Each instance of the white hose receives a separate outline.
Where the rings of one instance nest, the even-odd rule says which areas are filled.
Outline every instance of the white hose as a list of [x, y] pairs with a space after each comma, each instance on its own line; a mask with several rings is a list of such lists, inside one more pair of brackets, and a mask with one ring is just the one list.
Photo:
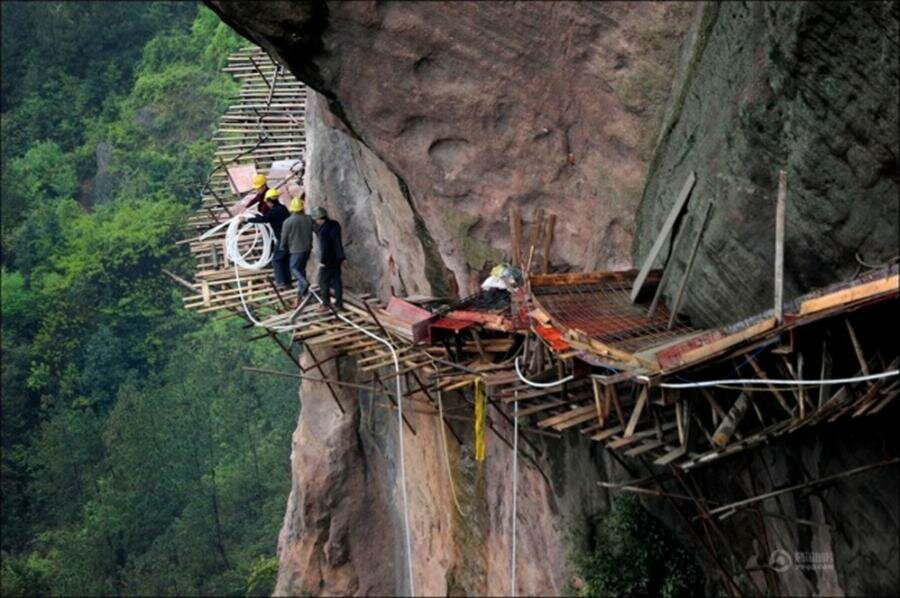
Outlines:
[[[270, 225], [266, 223], [242, 223], [240, 216], [236, 216], [201, 235], [200, 240], [207, 238], [227, 225], [224, 243], [225, 254], [234, 264], [236, 283], [242, 305], [249, 319], [258, 326], [280, 331], [292, 329], [294, 326], [267, 326], [255, 318], [247, 305], [242, 289], [239, 269], [259, 271], [271, 262], [274, 233]], [[398, 353], [391, 342], [374, 334], [335, 311], [335, 315], [340, 319], [369, 337], [383, 344], [391, 352], [395, 367], [396, 389], [398, 412], [399, 455], [404, 529], [410, 595], [415, 595], [414, 585], [405, 464], [403, 433], [403, 398]], [[239, 249], [241, 236], [249, 230], [253, 230], [254, 236], [249, 248], [243, 252]], [[311, 288], [310, 293], [292, 313], [296, 313], [304, 307], [310, 296], [314, 295], [320, 303], [325, 304]], [[248, 258], [262, 242], [261, 255], [254, 261], [248, 261]]]
[[[278, 326], [266, 325], [257, 319], [250, 310], [243, 292], [239, 269], [258, 271], [268, 266], [272, 259], [275, 238], [273, 228], [267, 223], [241, 223], [241, 216], [237, 215], [212, 228], [198, 238], [204, 240], [227, 226], [223, 243], [223, 250], [225, 255], [234, 265], [235, 281], [243, 309], [249, 319], [257, 326], [280, 332], [288, 331], [293, 329], [293, 325], [282, 325]], [[249, 248], [242, 252], [240, 249], [241, 237], [249, 231], [253, 231], [253, 238]], [[291, 316], [302, 310], [310, 297], [308, 294], [301, 304], [292, 311]], [[260, 254], [256, 260], [247, 260], [261, 244]], [[259, 213], [255, 211], [244, 212], [244, 215], [255, 216]]]
[[[263, 269], [271, 262], [274, 239], [274, 231], [268, 223], [242, 223], [238, 216], [229, 220], [224, 242], [224, 252], [235, 265], [248, 270], [257, 271]], [[239, 247], [242, 234], [251, 229], [254, 235], [250, 247], [242, 253]], [[248, 256], [253, 254], [260, 242], [262, 242], [260, 256], [254, 261], [247, 261]]]
[[[726, 385], [761, 385], [784, 386], [811, 386], [849, 384], [890, 377], [900, 374], [900, 370], [892, 370], [887, 372], [846, 378], [811, 380], [765, 379], [726, 379], [679, 383], [661, 383], [656, 386], [663, 388], [679, 389], [698, 388]], [[645, 376], [637, 376], [637, 380], [649, 382], [649, 378]]]
[[550, 388], [561, 385], [573, 379], [575, 375], [570, 375], [556, 381], [545, 383], [540, 383], [531, 381], [525, 378], [520, 369], [519, 364], [519, 356], [514, 360], [515, 370], [520, 380], [529, 386], [536, 388]]
[[[398, 354], [396, 349], [390, 341], [378, 336], [362, 327], [335, 310], [335, 315], [340, 319], [369, 337], [381, 343], [391, 352], [395, 367], [396, 392], [398, 409], [399, 461], [402, 504], [408, 575], [410, 595], [415, 595], [412, 561], [412, 555], [406, 478], [403, 433], [404, 422], [403, 417], [403, 397]], [[319, 302], [324, 305], [324, 301], [310, 288], [310, 293], [314, 295]]]

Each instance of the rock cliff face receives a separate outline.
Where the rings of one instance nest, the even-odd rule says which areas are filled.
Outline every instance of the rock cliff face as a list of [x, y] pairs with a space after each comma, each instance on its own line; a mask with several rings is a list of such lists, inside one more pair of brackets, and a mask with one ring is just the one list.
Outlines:
[[[896, 255], [898, 174], [897, 4], [729, 3], [721, 5], [666, 3], [249, 3], [207, 0], [227, 23], [268, 50], [313, 88], [307, 114], [309, 196], [344, 223], [349, 260], [346, 278], [355, 289], [379, 294], [464, 294], [473, 290], [481, 273], [509, 250], [507, 208], [515, 204], [527, 215], [539, 207], [558, 215], [553, 263], [580, 269], [618, 269], [643, 259], [688, 172], [699, 177], [682, 226], [690, 240], [705, 201], [714, 200], [683, 310], [701, 324], [731, 320], [768, 307], [771, 289], [774, 199], [778, 168], [788, 170], [786, 296], [854, 274], [858, 260], [877, 262]], [[330, 395], [319, 384], [303, 383], [303, 409], [294, 439], [294, 485], [281, 536], [278, 594], [392, 594], [407, 590], [397, 483], [397, 415], [364, 393], [340, 395], [348, 413], [340, 418]], [[417, 593], [509, 593], [510, 448], [492, 433], [486, 464], [476, 466], [469, 453], [471, 423], [455, 421], [445, 456], [437, 418], [412, 414], [415, 433], [405, 431]], [[783, 511], [763, 523], [774, 546], [755, 546], [745, 520], [732, 520], [730, 559], [766, 561], [773, 547], [833, 553], [836, 569], [817, 573], [790, 571], [776, 579], [780, 593], [894, 592], [899, 588], [896, 531], [898, 524], [896, 468], [784, 500]], [[622, 474], [605, 456], [576, 438], [550, 439], [530, 436], [519, 492], [518, 592], [538, 594], [562, 593], [571, 581], [568, 559], [605, 511], [608, 498], [595, 482]], [[758, 492], [897, 454], [897, 446], [877, 423], [766, 449], [744, 468], [709, 470], [696, 479], [704, 487], [721, 491], [730, 484], [753, 485]], [[657, 500], [646, 503], [689, 539], [680, 519]], [[512, 436], [500, 414], [490, 413], [499, 436]], [[682, 247], [673, 257], [677, 281], [688, 252]], [[703, 556], [710, 580], [717, 577], [715, 563]], [[348, 362], [340, 377], [350, 381], [356, 376]]]
[[[778, 169], [787, 171], [785, 259], [785, 299], [854, 275], [860, 266], [856, 254], [866, 263], [882, 263], [897, 255], [900, 182], [898, 167], [898, 22], [900, 10], [897, 3], [748, 3], [713, 4], [705, 15], [700, 40], [657, 155], [638, 211], [634, 250], [637, 259], [646, 254], [690, 170], [698, 175], [689, 208], [687, 239], [697, 233], [697, 215], [707, 201], [713, 205], [695, 265], [685, 309], [702, 323], [732, 321], [770, 307], [773, 287], [774, 214]], [[678, 280], [689, 253], [685, 243], [675, 256], [674, 280]]]
[[[323, 384], [304, 381], [302, 413], [292, 443], [293, 485], [279, 541], [280, 564], [276, 594], [394, 595], [408, 591], [399, 483], [397, 414], [382, 397], [375, 399], [366, 393], [336, 391], [347, 413], [342, 416]], [[487, 437], [487, 459], [479, 465], [472, 459], [471, 421], [441, 432], [438, 417], [405, 412], [412, 429], [403, 427], [415, 590], [418, 595], [510, 595], [511, 486], [512, 451], [507, 441], [513, 436], [509, 425], [495, 410], [488, 411], [493, 432]], [[518, 483], [517, 588], [522, 595], [564, 594], [572, 580], [567, 556], [585, 541], [594, 517], [606, 509], [607, 495], [596, 486], [608, 465], [588, 442], [522, 441]], [[351, 364], [328, 362], [326, 375], [347, 380], [356, 377]], [[444, 396], [447, 411], [459, 414], [460, 397], [451, 393]], [[312, 362], [304, 355], [303, 366]]]
[[517, 204], [527, 214], [539, 206], [558, 214], [554, 261], [585, 269], [628, 266], [636, 210], [686, 36], [696, 15], [691, 3], [419, 3], [361, 2], [302, 5], [272, 2], [264, 12], [251, 3], [210, 2], [225, 20], [285, 62], [297, 76], [322, 93], [346, 127], [402, 181], [410, 204], [434, 242], [447, 289], [473, 292], [480, 273], [509, 250], [507, 208]]

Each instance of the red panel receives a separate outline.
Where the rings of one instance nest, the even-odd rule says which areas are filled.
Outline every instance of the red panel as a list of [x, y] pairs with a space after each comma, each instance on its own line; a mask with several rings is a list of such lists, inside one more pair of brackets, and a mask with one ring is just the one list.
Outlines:
[[445, 318], [441, 317], [430, 323], [430, 328], [438, 328], [458, 332], [472, 326], [476, 323], [472, 321]]
[[716, 329], [707, 332], [666, 348], [656, 353], [656, 357], [658, 362], [663, 369], [680, 365], [682, 361], [682, 355], [686, 352], [713, 342], [726, 336], [721, 330]]
[[546, 341], [553, 350], [557, 352], [562, 352], [569, 349], [570, 345], [563, 340], [563, 336], [558, 330], [551, 326], [538, 324], [533, 327], [536, 334]]

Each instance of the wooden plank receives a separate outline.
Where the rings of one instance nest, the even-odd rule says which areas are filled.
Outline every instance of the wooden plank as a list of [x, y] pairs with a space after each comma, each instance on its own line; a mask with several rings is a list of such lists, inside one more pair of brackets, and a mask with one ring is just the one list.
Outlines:
[[569, 419], [562, 423], [552, 426], [556, 431], [563, 431], [569, 428], [583, 423], [594, 418], [593, 406], [587, 406], [590, 407], [588, 411], [577, 416]]
[[550, 214], [546, 223], [543, 241], [542, 254], [542, 262], [541, 273], [548, 273], [550, 264], [550, 253], [553, 237], [553, 235], [556, 218], [556, 214]]
[[592, 378], [592, 388], [595, 402], [598, 421], [599, 425], [601, 429], [605, 424], [604, 410], [603, 409], [600, 397], [600, 390], [598, 381], [594, 378]]
[[673, 269], [674, 262], [674, 258], [681, 246], [681, 242], [686, 236], [685, 231], [687, 227], [682, 226], [678, 231], [673, 242], [672, 248], [666, 261], [664, 266], [662, 275], [657, 285], [656, 291], [649, 307], [647, 317], [650, 318], [654, 315], [669, 277]]
[[665, 466], [686, 454], [686, 448], [682, 446], [675, 449], [671, 451], [660, 457], [654, 461], [654, 465], [661, 466]]
[[[767, 383], [767, 387], [771, 393], [775, 396], [781, 406], [792, 417], [793, 413], [784, 397], [776, 387]], [[747, 361], [752, 367], [759, 378], [763, 380], [767, 380], [769, 379], [764, 371], [757, 363], [755, 359], [752, 355], [747, 355]]]
[[642, 266], [634, 282], [630, 297], [633, 303], [638, 296], [647, 276], [652, 268], [654, 262], [684, 206], [696, 181], [696, 174], [692, 171], [685, 182], [679, 195], [669, 213], [666, 220]]
[[639, 420], [643, 408], [647, 401], [649, 393], [646, 386], [642, 386], [637, 401], [627, 425], [624, 435], [627, 438], [632, 436]]
[[774, 275], [774, 309], [776, 324], [783, 323], [783, 275], [784, 253], [785, 215], [786, 187], [786, 174], [785, 170], [779, 170], [779, 182], [776, 205], [776, 229]]
[[[532, 288], [541, 287], [549, 287], [612, 282], [628, 282], [633, 280], [637, 273], [635, 269], [608, 272], [583, 272], [540, 274], [531, 274], [529, 278]], [[646, 282], [658, 282], [662, 274], [662, 270], [656, 269], [647, 274]]]
[[844, 320], [855, 354], [861, 367], [863, 374], [868, 376], [870, 372], [862, 351], [858, 338], [852, 325], [849, 318], [845, 317]]
[[849, 304], [853, 302], [889, 292], [898, 293], [898, 284], [900, 280], [897, 273], [885, 278], [865, 283], [821, 296], [803, 301], [800, 306], [798, 316], [804, 316], [838, 306]]
[[560, 407], [572, 402], [571, 400], [553, 400], [555, 401], [542, 402], [523, 409], [519, 409], [517, 413], [517, 417], [521, 418], [550, 409]]
[[[625, 436], [611, 441], [606, 444], [607, 448], [615, 450], [642, 440], [658, 433], [656, 428], [649, 429], [640, 431], [630, 436]], [[673, 429], [675, 426], [675, 422], [668, 422], [662, 425], [663, 432], [667, 432]]]
[[524, 270], [526, 274], [530, 272], [533, 260], [535, 250], [540, 239], [542, 231], [544, 212], [543, 208], [538, 208], [535, 213], [535, 219], [532, 225], [532, 229], [529, 244], [529, 253], [527, 262]]
[[661, 447], [665, 445], [664, 441], [653, 439], [637, 447], [630, 449], [624, 453], [629, 457], [635, 457], [650, 451]]
[[537, 426], [541, 429], [561, 424], [569, 420], [587, 414], [591, 414], [593, 417], [594, 409], [594, 405], [588, 405], [566, 411], [566, 412], [547, 418], [538, 422]]
[[511, 263], [517, 267], [521, 265], [521, 219], [518, 208], [514, 206], [509, 209], [511, 244]]
[[209, 286], [208, 282], [204, 281], [201, 283], [202, 299], [202, 304], [205, 306], [211, 306], [211, 298]]
[[592, 350], [602, 356], [608, 357], [629, 365], [636, 366], [651, 366], [653, 365], [641, 362], [632, 354], [612, 347], [595, 339], [589, 339], [588, 344]]
[[671, 308], [670, 315], [667, 326], [667, 330], [671, 330], [674, 324], [683, 299], [684, 293], [686, 289], [686, 285], [692, 270], [702, 237], [708, 218], [711, 206], [711, 202], [707, 202], [706, 206], [700, 219], [700, 223], [692, 249], [684, 272]]
[[738, 332], [719, 339], [708, 344], [686, 352], [682, 355], [681, 364], [685, 364], [703, 359], [724, 351], [733, 346], [773, 329], [776, 325], [775, 318], [767, 318]]
[[622, 407], [619, 398], [618, 393], [614, 385], [607, 385], [607, 397], [611, 400], [616, 411], [617, 417], [621, 425], [625, 426], [626, 424]]
[[728, 443], [735, 430], [740, 423], [746, 413], [749, 406], [749, 400], [746, 392], [741, 394], [713, 434], [712, 441], [714, 445], [720, 448], [724, 448]]
[[624, 427], [620, 425], [608, 429], [598, 433], [592, 436], [591, 439], [597, 441], [603, 441], [612, 436], [621, 432]]

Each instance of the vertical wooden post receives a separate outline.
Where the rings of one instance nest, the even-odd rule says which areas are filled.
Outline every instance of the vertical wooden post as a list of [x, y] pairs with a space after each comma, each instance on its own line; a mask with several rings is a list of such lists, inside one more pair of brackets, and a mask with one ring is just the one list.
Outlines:
[[774, 271], [775, 275], [774, 286], [774, 315], [778, 324], [782, 323], [783, 319], [783, 276], [785, 217], [786, 185], [786, 172], [783, 170], [779, 170], [779, 183], [776, 207], [776, 235]]
[[635, 302], [657, 256], [668, 237], [692, 190], [696, 180], [696, 174], [692, 171], [686, 181], [675, 203], [672, 207], [662, 228], [644, 261], [638, 274], [634, 281], [630, 296], [631, 301]]
[[514, 207], [511, 207], [509, 213], [511, 236], [511, 253], [510, 257], [511, 261], [514, 266], [521, 266], [521, 252], [520, 248], [521, 242], [521, 221], [518, 208]]
[[529, 252], [527, 261], [525, 265], [524, 274], [527, 276], [531, 271], [534, 255], [541, 237], [543, 225], [544, 212], [543, 208], [538, 208], [534, 214], [535, 219], [532, 225], [531, 236], [529, 242]]
[[709, 214], [711, 202], [708, 202], [700, 219], [700, 223], [693, 247], [673, 302], [667, 326], [667, 330], [671, 329], [675, 323], [678, 312], [681, 306], [688, 279], [692, 270]]
[[556, 219], [556, 214], [550, 214], [546, 222], [543, 241], [542, 256], [542, 262], [541, 273], [549, 273], [550, 259], [550, 253], [553, 237], [553, 231]]

